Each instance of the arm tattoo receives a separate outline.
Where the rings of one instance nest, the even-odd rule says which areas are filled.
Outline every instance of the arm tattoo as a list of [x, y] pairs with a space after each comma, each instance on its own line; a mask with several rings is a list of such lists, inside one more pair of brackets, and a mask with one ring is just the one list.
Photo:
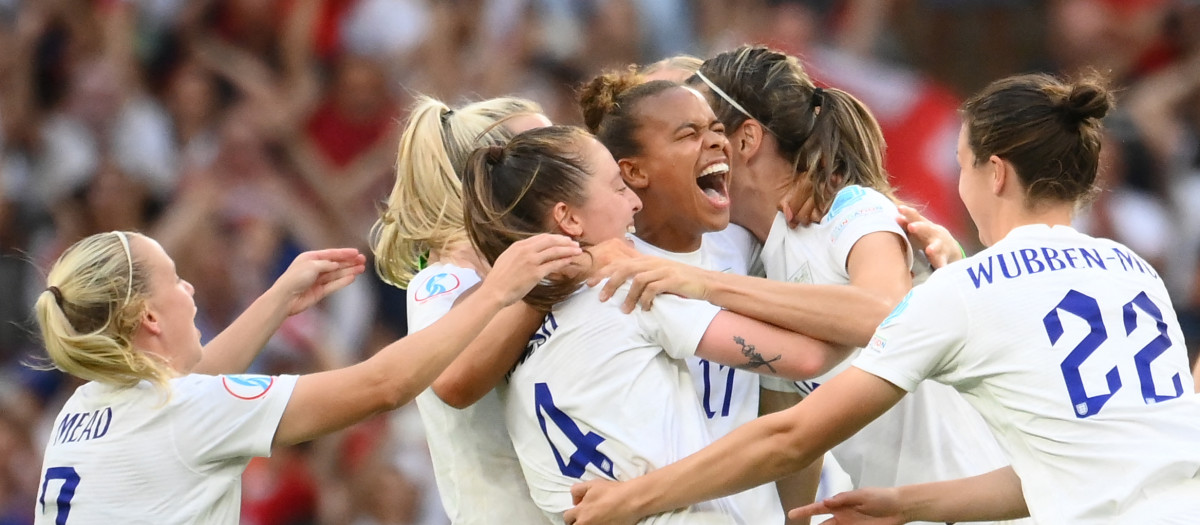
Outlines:
[[733, 341], [741, 347], [741, 353], [748, 358], [748, 362], [744, 365], [737, 368], [752, 370], [764, 366], [773, 373], [778, 371], [770, 364], [777, 361], [783, 357], [781, 355], [777, 355], [769, 360], [766, 360], [761, 354], [756, 351], [755, 345], [749, 344], [740, 336], [734, 336]]

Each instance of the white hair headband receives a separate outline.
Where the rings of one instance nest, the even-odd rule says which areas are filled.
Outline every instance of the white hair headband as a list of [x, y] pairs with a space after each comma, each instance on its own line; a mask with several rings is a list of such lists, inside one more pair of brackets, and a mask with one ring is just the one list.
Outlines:
[[131, 298], [133, 279], [133, 265], [130, 244], [127, 235], [121, 231], [113, 231], [120, 241], [127, 257], [128, 270], [127, 291], [123, 306], [127, 306]]
[[[711, 81], [699, 71], [696, 71], [695, 75], [715, 93], [721, 98], [732, 106], [746, 117], [753, 120], [757, 121], [761, 124], [761, 120], [754, 117], [743, 107], [724, 91]], [[762, 125], [765, 129], [765, 124]]]

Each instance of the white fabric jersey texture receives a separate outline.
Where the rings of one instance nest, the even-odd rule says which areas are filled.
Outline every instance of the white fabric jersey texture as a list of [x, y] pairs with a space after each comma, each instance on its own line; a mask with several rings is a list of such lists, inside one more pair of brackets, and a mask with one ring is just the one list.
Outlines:
[[[718, 364], [695, 356], [686, 359], [712, 440], [719, 439], [738, 427], [758, 417], [760, 376], [755, 373]], [[687, 253], [670, 252], [652, 245], [637, 237], [633, 237], [635, 248], [641, 253], [664, 258], [710, 270], [747, 276], [760, 245], [749, 231], [739, 226], [730, 224], [725, 230], [703, 234], [700, 249]], [[784, 523], [786, 519], [774, 482], [730, 496], [748, 523]]]
[[[562, 523], [561, 514], [573, 506], [570, 487], [579, 481], [599, 478], [628, 480], [682, 459], [712, 442], [684, 359], [693, 357], [701, 338], [720, 309], [708, 303], [663, 294], [648, 312], [636, 308], [632, 314], [624, 314], [619, 307], [629, 289], [625, 284], [607, 303], [599, 300], [600, 286], [582, 289], [554, 307], [510, 377], [509, 388], [502, 393], [510, 433], [535, 502], [557, 523]], [[744, 523], [732, 502], [725, 497], [641, 521], [656, 524], [715, 523]]]
[[[1008, 465], [1008, 460], [981, 418], [953, 388], [927, 381], [885, 414], [833, 449], [832, 453], [855, 487], [887, 487], [960, 478], [984, 473]], [[850, 283], [846, 265], [850, 251], [860, 238], [875, 232], [892, 232], [905, 239], [910, 266], [914, 260], [904, 232], [896, 222], [898, 209], [889, 198], [875, 190], [858, 186], [848, 186], [838, 192], [829, 212], [820, 222], [807, 227], [789, 228], [782, 214], [778, 214], [762, 250], [762, 259], [769, 279], [798, 283], [846, 285]], [[816, 379], [781, 385], [778, 380], [764, 377], [764, 387], [775, 389], [785, 385], [805, 395], [852, 364], [853, 355], [828, 373]]]
[[1200, 517], [1200, 397], [1194, 394], [1183, 337], [1164, 284], [1150, 265], [1120, 243], [1088, 236], [1064, 226], [1031, 225], [1017, 228], [989, 249], [937, 271], [926, 284], [915, 289], [881, 326], [855, 366], [911, 392], [926, 377], [955, 387], [979, 411], [1011, 455], [1032, 517], [1040, 524], [1195, 523]]
[[[446, 514], [455, 525], [479, 525], [499, 523], [547, 523], [531, 498], [504, 420], [503, 406], [495, 389], [468, 408], [458, 409], [443, 402], [429, 387], [415, 398], [424, 425], [438, 490]], [[407, 291], [407, 316], [410, 333], [428, 327], [446, 314], [463, 292], [481, 282], [475, 270], [444, 263], [434, 263], [414, 276]], [[503, 383], [496, 389], [507, 388]]]
[[240, 522], [242, 475], [251, 458], [269, 456], [274, 435], [296, 382], [296, 376], [227, 375], [213, 376], [196, 374], [170, 380], [170, 395], [145, 381], [124, 389], [93, 382], [82, 385], [70, 397], [56, 419], [47, 445], [38, 491], [34, 524], [68, 523], [72, 525], [145, 524], [201, 524], [234, 525]]

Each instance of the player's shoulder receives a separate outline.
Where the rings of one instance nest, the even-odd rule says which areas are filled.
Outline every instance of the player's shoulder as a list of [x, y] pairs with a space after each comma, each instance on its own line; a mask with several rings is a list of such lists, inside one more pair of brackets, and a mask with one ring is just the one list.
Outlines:
[[839, 190], [830, 206], [826, 219], [831, 219], [853, 215], [861, 215], [866, 213], [889, 212], [897, 212], [897, 207], [890, 197], [872, 188], [855, 185], [849, 185]]
[[744, 275], [751, 272], [751, 268], [759, 258], [761, 245], [750, 231], [740, 226], [730, 223], [726, 228], [720, 231], [705, 233], [702, 238], [701, 249], [705, 254], [705, 263], [710, 271], [731, 272]]
[[910, 292], [910, 296], [915, 294], [932, 296], [949, 294], [957, 296], [964, 286], [968, 286], [973, 276], [972, 272], [979, 260], [986, 260], [986, 255], [982, 253], [959, 260], [932, 271], [920, 284], [915, 286]]
[[419, 304], [440, 297], [455, 297], [479, 282], [481, 278], [474, 269], [463, 267], [448, 263], [439, 262], [431, 265], [417, 273], [410, 282], [408, 292], [410, 299]]
[[247, 401], [265, 398], [271, 391], [286, 387], [287, 379], [295, 376], [276, 376], [257, 374], [225, 374], [219, 375], [189, 374], [171, 380], [170, 404], [185, 405], [191, 403], [207, 403], [222, 398], [236, 399]]
[[750, 249], [756, 246], [759, 243], [752, 233], [747, 229], [741, 226], [730, 223], [727, 227], [719, 231], [709, 232], [703, 234], [702, 239], [702, 248], [707, 247], [709, 245], [720, 248]]

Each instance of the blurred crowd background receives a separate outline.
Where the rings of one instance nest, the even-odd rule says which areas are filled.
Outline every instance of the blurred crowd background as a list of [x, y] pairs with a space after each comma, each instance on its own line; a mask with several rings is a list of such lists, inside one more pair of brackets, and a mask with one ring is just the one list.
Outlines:
[[[957, 196], [955, 154], [960, 100], [998, 77], [1027, 70], [1072, 74], [1091, 69], [1106, 73], [1121, 88], [1119, 110], [1109, 118], [1102, 194], [1079, 217], [1079, 228], [1124, 242], [1153, 263], [1167, 283], [1194, 348], [1200, 299], [1200, 0], [213, 0], [0, 0], [0, 381], [0, 525], [31, 523], [46, 430], [75, 383], [57, 373], [31, 370], [40, 353], [32, 322], [32, 303], [44, 286], [43, 272], [66, 246], [89, 234], [117, 229], [141, 231], [159, 240], [197, 291], [198, 321], [206, 341], [228, 324], [302, 250], [335, 246], [367, 247], [368, 232], [391, 185], [398, 131], [413, 96], [423, 92], [452, 103], [512, 93], [539, 101], [556, 123], [579, 123], [575, 87], [601, 71], [684, 53], [702, 57], [749, 42], [764, 43], [801, 56], [816, 80], [854, 93], [872, 107], [888, 139], [888, 167], [901, 196], [956, 233], [971, 252], [977, 242]], [[408, 407], [311, 444], [278, 450], [270, 460], [254, 460], [244, 477], [243, 524], [443, 524], [418, 416]], [[319, 307], [289, 320], [254, 365], [255, 373], [302, 373], [352, 363], [406, 333], [404, 294], [367, 275]]]

